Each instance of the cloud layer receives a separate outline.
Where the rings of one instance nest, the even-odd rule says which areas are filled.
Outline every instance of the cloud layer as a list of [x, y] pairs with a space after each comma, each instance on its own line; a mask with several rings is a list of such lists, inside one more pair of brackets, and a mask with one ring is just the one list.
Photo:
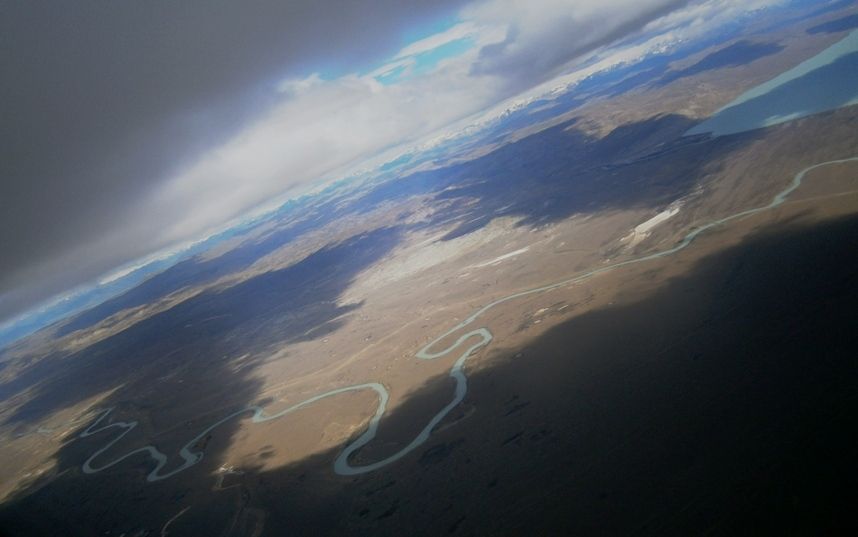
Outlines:
[[[12, 74], [15, 82], [3, 85], [3, 143], [11, 156], [3, 162], [0, 282], [0, 319], [63, 290], [158, 249], [195, 238], [275, 196], [302, 191], [392, 147], [419, 142], [448, 125], [575, 69], [576, 62], [597, 51], [606, 63], [606, 45], [644, 32], [656, 36], [689, 27], [701, 31], [720, 14], [771, 2], [660, 0], [510, 0], [409, 2], [378, 0], [371, 2], [309, 2], [253, 3], [209, 9], [202, 2], [175, 4], [96, 4], [66, 8], [28, 3], [6, 12], [0, 27], [3, 72]], [[445, 17], [452, 21], [439, 31], [407, 42], [405, 31]]]
[[[0, 20], [0, 61], [4, 82], [0, 87], [0, 140], [4, 149], [0, 167], [0, 317], [133, 258], [150, 252], [161, 223], [182, 216], [152, 207], [141, 222], [132, 222], [130, 212], [181, 169], [230, 137], [277, 101], [271, 86], [283, 77], [324, 69], [330, 72], [346, 72], [355, 66], [387, 56], [406, 44], [407, 32], [455, 12], [466, 0], [367, 0], [320, 2], [314, 0], [226, 2], [195, 0], [179, 2], [32, 2], [4, 3]], [[189, 205], [182, 212], [197, 210]]]

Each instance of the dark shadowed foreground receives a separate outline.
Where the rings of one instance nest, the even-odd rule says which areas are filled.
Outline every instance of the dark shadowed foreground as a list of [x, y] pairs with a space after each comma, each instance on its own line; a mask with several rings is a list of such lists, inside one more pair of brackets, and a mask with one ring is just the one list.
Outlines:
[[[59, 477], [47, 487], [20, 491], [0, 514], [0, 525], [11, 535], [121, 535], [131, 517], [157, 535], [166, 520], [188, 507], [170, 526], [168, 535], [253, 535], [264, 515], [264, 535], [349, 533], [383, 535], [569, 534], [582, 535], [793, 535], [846, 534], [855, 530], [851, 489], [858, 478], [851, 441], [858, 398], [858, 339], [853, 308], [858, 296], [858, 218], [851, 217], [810, 226], [795, 223], [779, 231], [756, 233], [734, 248], [700, 260], [686, 275], [668, 281], [650, 296], [572, 318], [522, 349], [494, 349], [495, 354], [511, 356], [475, 373], [460, 421], [436, 433], [424, 449], [379, 472], [356, 478], [333, 476], [330, 463], [338, 451], [325, 452], [286, 467], [215, 478], [215, 459], [167, 481], [145, 485], [146, 461], [120, 466], [91, 477], [79, 471], [91, 439], [69, 443], [58, 453]], [[392, 412], [387, 428], [425, 419], [426, 405], [451, 389], [448, 379], [435, 379]], [[288, 442], [268, 449], [288, 449]]]

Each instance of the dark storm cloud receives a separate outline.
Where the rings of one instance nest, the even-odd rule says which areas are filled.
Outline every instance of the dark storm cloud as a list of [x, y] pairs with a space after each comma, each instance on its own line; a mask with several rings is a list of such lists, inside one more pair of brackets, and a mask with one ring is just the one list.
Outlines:
[[[580, 0], [571, 4], [565, 12], [545, 10], [545, 19], [535, 24], [531, 21], [518, 22], [514, 16], [504, 41], [483, 47], [480, 52], [480, 61], [474, 65], [473, 74], [493, 74], [502, 76], [507, 79], [511, 92], [516, 92], [545, 80], [554, 75], [572, 59], [580, 55], [617, 41], [643, 28], [649, 23], [677, 9], [689, 4], [692, 0]], [[528, 3], [509, 0], [507, 7], [528, 10]], [[530, 26], [531, 32], [522, 31], [522, 25]]]
[[3, 147], [0, 196], [0, 319], [135, 257], [148, 254], [144, 225], [118, 247], [94, 247], [123, 220], [124, 211], [180, 166], [235, 132], [241, 124], [272, 103], [271, 86], [284, 76], [323, 68], [333, 71], [350, 68], [392, 52], [404, 44], [401, 31], [457, 9], [463, 0], [432, 0], [217, 2], [196, 0], [181, 2], [5, 2], [0, 10], [0, 64], [4, 81], [0, 87], [0, 141]]

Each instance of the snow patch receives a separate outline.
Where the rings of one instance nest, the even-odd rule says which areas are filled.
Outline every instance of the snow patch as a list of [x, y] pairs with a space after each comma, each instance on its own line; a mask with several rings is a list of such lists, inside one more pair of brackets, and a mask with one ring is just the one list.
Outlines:
[[630, 234], [622, 238], [621, 242], [627, 242], [627, 248], [631, 249], [644, 240], [649, 237], [653, 229], [671, 218], [680, 212], [682, 203], [680, 202], [675, 202], [662, 212], [640, 224], [633, 229]]
[[488, 261], [478, 264], [472, 265], [466, 268], [480, 268], [488, 266], [493, 266], [498, 264], [505, 260], [522, 254], [528, 251], [530, 247], [526, 247], [521, 249], [505, 254]]

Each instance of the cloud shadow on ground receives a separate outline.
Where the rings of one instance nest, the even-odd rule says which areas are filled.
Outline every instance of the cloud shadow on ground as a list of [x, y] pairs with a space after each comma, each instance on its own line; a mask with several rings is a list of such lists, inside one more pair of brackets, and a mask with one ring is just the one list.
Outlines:
[[[664, 281], [645, 297], [620, 294], [615, 306], [580, 314], [552, 328], [522, 348], [489, 347], [493, 365], [470, 375], [470, 391], [464, 402], [422, 448], [397, 463], [372, 474], [351, 478], [333, 476], [330, 467], [339, 449], [316, 454], [296, 464], [268, 471], [251, 468], [232, 478], [230, 491], [210, 491], [214, 476], [187, 472], [161, 484], [141, 485], [143, 469], [124, 469], [87, 477], [77, 472], [84, 451], [78, 443], [67, 444], [58, 454], [59, 476], [46, 487], [22, 492], [0, 512], [0, 525], [20, 534], [119, 531], [138, 518], [153, 524], [189, 504], [194, 507], [170, 528], [177, 535], [197, 533], [217, 521], [233, 520], [233, 528], [252, 527], [264, 512], [265, 534], [348, 532], [352, 534], [399, 535], [406, 526], [415, 535], [513, 533], [597, 535], [612, 534], [673, 535], [746, 533], [796, 535], [849, 532], [852, 522], [849, 484], [856, 480], [850, 439], [856, 402], [858, 338], [854, 330], [854, 304], [858, 298], [858, 218], [852, 216], [817, 224], [793, 222], [757, 232], [735, 246], [700, 259], [682, 276]], [[380, 432], [385, 441], [373, 451], [381, 455], [409, 440], [398, 433], [428, 419], [453, 389], [448, 378], [431, 379], [385, 419]], [[194, 494], [170, 497], [188, 481], [194, 482]], [[260, 450], [261, 461], [271, 449], [290, 449], [273, 438], [268, 450]], [[250, 535], [252, 530], [224, 528], [223, 535]], [[639, 277], [659, 279], [657, 267]], [[206, 455], [216, 464], [217, 452]]]
[[184, 397], [183, 388], [210, 383], [218, 387], [227, 378], [236, 379], [231, 370], [237, 358], [249, 354], [251, 359], [242, 366], [249, 373], [252, 364], [285, 344], [322, 337], [341, 326], [344, 316], [360, 305], [339, 305], [337, 301], [359, 272], [389, 252], [401, 239], [403, 227], [391, 227], [355, 236], [341, 243], [327, 246], [286, 268], [261, 274], [226, 288], [207, 290], [166, 310], [140, 321], [128, 328], [68, 356], [58, 353], [36, 361], [15, 378], [0, 385], [0, 393], [5, 400], [26, 393], [26, 401], [4, 419], [6, 425], [32, 426], [53, 413], [111, 389], [118, 388], [106, 404], [139, 398], [140, 393], [150, 393], [161, 405], [180, 404]]

